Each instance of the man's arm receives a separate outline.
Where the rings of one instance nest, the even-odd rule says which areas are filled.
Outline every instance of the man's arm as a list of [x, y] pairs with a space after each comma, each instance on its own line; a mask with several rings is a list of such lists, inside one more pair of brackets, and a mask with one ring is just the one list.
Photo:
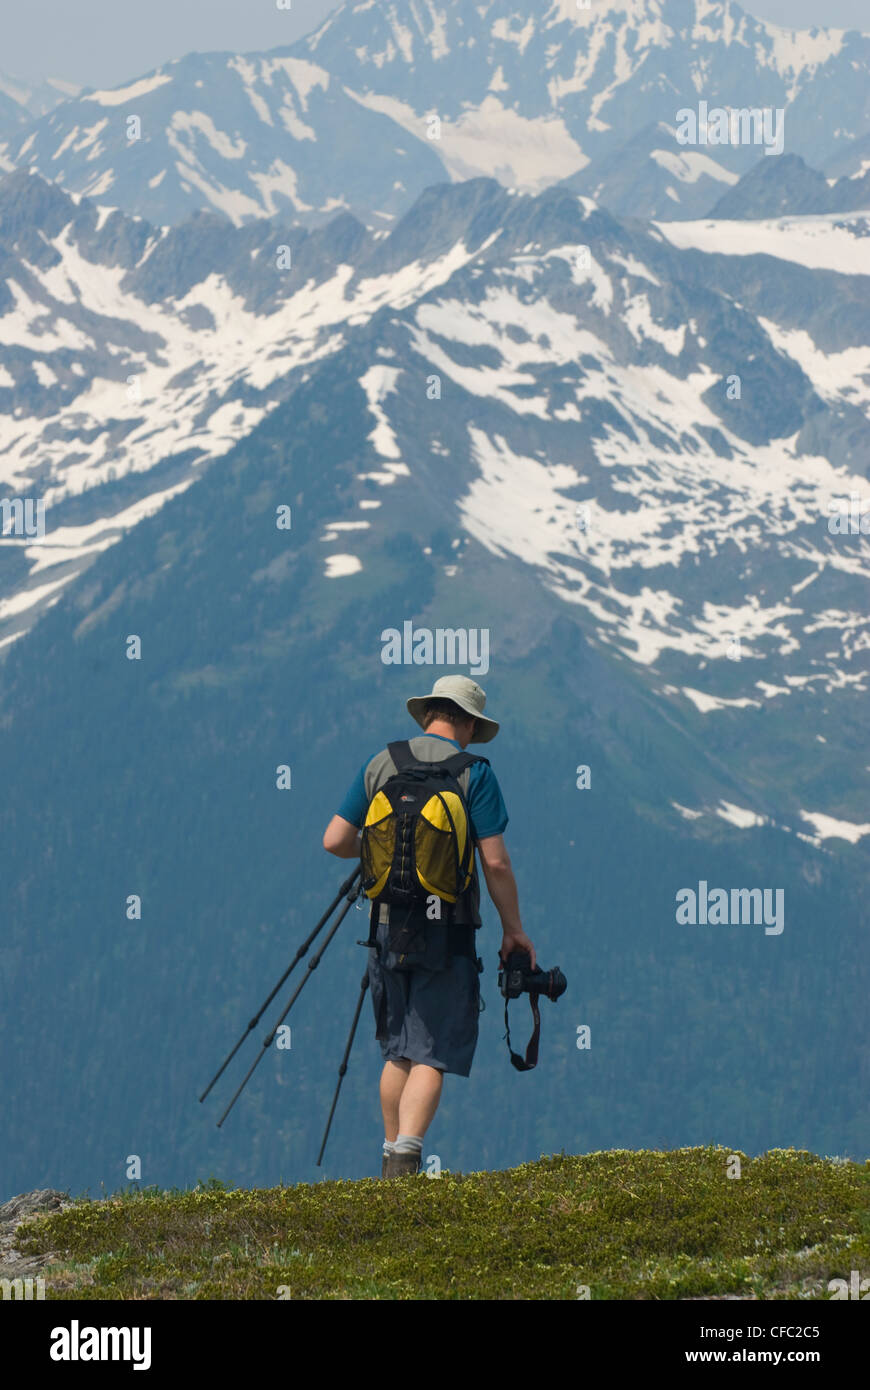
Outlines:
[[328, 825], [323, 837], [323, 846], [326, 851], [342, 859], [351, 859], [360, 857], [360, 832], [356, 826], [338, 815], [334, 815]]
[[512, 950], [527, 950], [531, 957], [531, 969], [536, 967], [535, 947], [522, 929], [518, 900], [518, 891], [509, 855], [502, 834], [481, 839], [478, 843], [480, 858], [489, 893], [501, 919], [503, 936], [500, 954], [505, 960]]

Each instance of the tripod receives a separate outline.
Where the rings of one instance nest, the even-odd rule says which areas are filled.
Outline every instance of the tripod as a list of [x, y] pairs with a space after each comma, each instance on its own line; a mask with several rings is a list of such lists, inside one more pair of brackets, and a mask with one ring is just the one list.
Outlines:
[[343, 1057], [339, 1069], [339, 1076], [321, 1146], [316, 1162], [317, 1166], [321, 1164], [344, 1076], [347, 1070], [348, 1061], [364, 1001], [365, 993], [369, 986], [369, 978], [367, 970], [362, 979], [360, 992], [350, 1032]]
[[[362, 891], [362, 884], [357, 882], [362, 872], [359, 865], [341, 886], [334, 900], [297, 951], [291, 962], [199, 1098], [202, 1103], [240, 1048], [293, 970], [332, 915], [342, 898], [346, 898], [345, 904], [329, 931], [322, 945], [308, 963], [307, 972], [290, 998], [282, 1014], [263, 1042], [261, 1049], [217, 1123], [219, 1129], [247, 1083], [275, 1038], [276, 1034], [311, 975], [347, 913]], [[339, 1079], [317, 1163], [321, 1163], [356, 1030], [368, 981], [368, 973], [364, 976], [351, 1031], [339, 1071]]]

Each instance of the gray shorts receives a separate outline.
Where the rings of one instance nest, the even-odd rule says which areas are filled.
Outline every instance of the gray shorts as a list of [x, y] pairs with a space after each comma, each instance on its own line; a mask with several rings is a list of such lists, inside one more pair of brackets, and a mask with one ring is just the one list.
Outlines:
[[385, 1061], [403, 1059], [426, 1064], [444, 1072], [464, 1076], [469, 1076], [478, 1037], [480, 1002], [480, 976], [475, 960], [463, 955], [450, 956], [447, 969], [440, 970], [394, 970], [385, 965], [388, 927], [379, 924], [376, 933], [381, 952], [371, 949], [369, 953], [369, 980], [376, 1025], [376, 1035]]

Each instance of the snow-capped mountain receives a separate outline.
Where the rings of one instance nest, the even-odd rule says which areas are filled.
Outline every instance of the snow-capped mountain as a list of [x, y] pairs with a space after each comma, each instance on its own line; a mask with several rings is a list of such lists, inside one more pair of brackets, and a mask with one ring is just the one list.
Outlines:
[[37, 119], [50, 111], [62, 101], [76, 97], [81, 88], [76, 84], [54, 78], [34, 82], [12, 76], [0, 71], [0, 169], [12, 168], [10, 161], [4, 157], [3, 150], [21, 139], [21, 131]]
[[713, 156], [719, 150], [680, 148], [676, 142], [676, 128], [659, 121], [642, 129], [618, 150], [606, 153], [563, 182], [565, 186], [594, 199], [621, 217], [685, 220], [705, 215], [725, 190], [738, 183], [739, 175]]
[[286, 49], [247, 54], [190, 54], [117, 89], [82, 92], [0, 147], [5, 166], [29, 167], [67, 188], [161, 224], [179, 222], [199, 207], [216, 208], [238, 223], [266, 215], [316, 223], [343, 206], [372, 226], [385, 226], [410, 206], [422, 188], [442, 178], [494, 177], [505, 186], [534, 192], [593, 167], [595, 187], [608, 188], [607, 157], [615, 158], [612, 181], [621, 191], [639, 153], [631, 144], [641, 131], [655, 130], [652, 206], [639, 197], [633, 215], [694, 216], [709, 190], [708, 208], [729, 181], [758, 160], [760, 135], [741, 143], [705, 143], [705, 119], [699, 113], [698, 144], [681, 144], [677, 136], [680, 110], [782, 110], [782, 148], [820, 168], [870, 127], [870, 36], [846, 30], [786, 31], [749, 16], [729, 0], [599, 0], [583, 9], [571, 0], [536, 0], [520, 12], [507, 0], [468, 5], [464, 0], [366, 0], [341, 6], [316, 32]]
[[[588, 160], [619, 149], [640, 130], [658, 121], [674, 127], [678, 109], [706, 100], [709, 108], [787, 108], [785, 148], [817, 163], [870, 126], [870, 35], [838, 30], [787, 31], [750, 16], [729, 0], [606, 0], [581, 7], [572, 0], [542, 0], [519, 11], [507, 0], [490, 0], [477, 6], [368, 2], [339, 9], [303, 45], [315, 61], [338, 73], [367, 107], [385, 111], [414, 131], [431, 111], [445, 117], [440, 149], [453, 175], [488, 174], [521, 188], [536, 188], [584, 168]], [[720, 144], [714, 153], [726, 169], [745, 171], [759, 151], [751, 146]]]
[[[366, 548], [383, 527], [402, 530], [414, 507], [402, 501], [435, 466], [450, 479], [449, 512], [463, 541], [529, 571], [550, 600], [578, 614], [589, 641], [646, 671], [659, 697], [705, 712], [779, 707], [804, 687], [837, 701], [844, 728], [865, 681], [867, 545], [860, 524], [868, 457], [868, 215], [820, 206], [812, 218], [779, 215], [842, 192], [862, 202], [861, 169], [836, 184], [788, 155], [757, 160], [758, 149], [669, 147], [676, 90], [774, 103], [787, 76], [789, 109], [820, 135], [811, 113], [836, 64], [863, 62], [863, 37], [814, 33], [790, 44], [729, 5], [653, 0], [642, 11], [633, 3], [584, 12], [552, 4], [517, 27], [502, 7], [345, 6], [339, 45], [335, 18], [289, 52], [245, 58], [194, 54], [128, 87], [68, 101], [32, 127], [23, 165], [0, 185], [0, 477], [6, 497], [41, 497], [48, 517], [45, 537], [19, 531], [0, 540], [0, 650], [6, 652], [106, 549], [171, 502], [333, 360], [363, 391], [370, 426], [350, 444], [371, 505], [325, 532], [326, 580], [367, 570]], [[288, 138], [310, 153], [305, 193], [244, 201], [222, 172], [230, 165], [259, 192]], [[81, 166], [110, 203], [123, 185], [136, 205], [144, 171], [166, 220], [159, 223], [63, 190], [32, 171], [47, 158], [62, 184]], [[516, 162], [528, 136], [538, 155], [535, 178], [499, 165], [496, 177], [455, 182], [495, 141]], [[571, 175], [574, 153], [548, 162], [556, 127], [604, 151]], [[208, 155], [184, 198], [220, 206], [173, 225], [178, 190]], [[480, 114], [511, 93], [511, 116], [480, 125]], [[698, 216], [727, 187], [726, 219]], [[414, 171], [398, 190], [391, 182], [396, 153]], [[322, 159], [321, 135], [334, 119], [335, 158]], [[141, 120], [141, 140], [120, 135], [130, 115]], [[421, 415], [420, 383], [441, 391]], [[432, 185], [398, 216], [415, 183]], [[254, 217], [280, 203], [287, 217]]]
[[[751, 223], [690, 222], [624, 225], [590, 201], [558, 187], [536, 196], [512, 194], [488, 179], [430, 189], [389, 235], [372, 233], [344, 214], [319, 231], [289, 231], [264, 221], [237, 229], [209, 214], [169, 231], [95, 208], [20, 172], [0, 187], [4, 264], [0, 397], [4, 418], [0, 474], [7, 495], [43, 495], [48, 506], [45, 539], [8, 538], [0, 544], [4, 590], [0, 636], [7, 648], [101, 551], [190, 485], [203, 469], [333, 360], [366, 401], [368, 425], [348, 439], [349, 464], [364, 493], [358, 510], [339, 509], [323, 533], [323, 577], [339, 580], [366, 571], [391, 533], [406, 531], [427, 486], [445, 488], [444, 521], [468, 545], [529, 571], [548, 600], [578, 613], [589, 641], [642, 670], [661, 700], [704, 713], [802, 704], [836, 706], [842, 730], [866, 681], [868, 542], [847, 517], [866, 488], [870, 402], [867, 297], [870, 284], [870, 220], [860, 214]], [[732, 802], [762, 820], [771, 802]]]
[[[504, 727], [493, 757], [511, 812], [510, 843], [540, 958], [566, 967], [578, 1013], [597, 1029], [578, 1109], [574, 1012], [547, 1019], [547, 1065], [521, 1107], [504, 1054], [444, 1119], [464, 1133], [460, 1164], [517, 1162], [544, 1147], [706, 1142], [866, 1149], [866, 1124], [853, 1099], [867, 1089], [854, 1048], [866, 1011], [866, 706], [870, 641], [870, 212], [790, 210], [831, 190], [862, 198], [867, 40], [822, 30], [793, 38], [705, 0], [543, 5], [521, 14], [497, 5], [376, 4], [368, 0], [293, 49], [265, 55], [193, 55], [123, 88], [67, 101], [26, 130], [0, 193], [0, 764], [13, 794], [0, 801], [0, 840], [13, 871], [0, 959], [9, 1007], [0, 1010], [3, 1053], [21, 1046], [38, 996], [61, 1012], [42, 1038], [39, 1075], [24, 1067], [7, 1089], [0, 1157], [7, 1175], [55, 1162], [47, 1182], [116, 1183], [133, 1135], [152, 1134], [146, 1181], [187, 1182], [191, 1166], [262, 1184], [274, 1159], [293, 1180], [314, 1177], [303, 1154], [319, 1140], [322, 1077], [333, 1074], [359, 984], [361, 921], [352, 917], [294, 1030], [293, 1116], [268, 1107], [290, 1074], [275, 1052], [246, 1097], [258, 1124], [217, 1133], [192, 1101], [227, 1031], [322, 910], [327, 887], [319, 834], [361, 759], [404, 730], [405, 699], [446, 667], [479, 676]], [[679, 108], [705, 102], [788, 105], [784, 155], [678, 144]], [[785, 926], [675, 922], [675, 893], [700, 883], [786, 895]], [[372, 1122], [374, 1048], [340, 1122], [357, 1138]], [[444, 636], [444, 661], [416, 649], [415, 631]], [[503, 1040], [493, 1009], [482, 1038], [491, 1063]], [[385, 660], [384, 636], [395, 630], [407, 648], [401, 665]], [[728, 220], [706, 211], [725, 192], [734, 196]], [[145, 907], [141, 921], [123, 915], [131, 892]], [[43, 505], [44, 535], [21, 504]]]
[[82, 91], [78, 82], [68, 82], [61, 78], [48, 78], [34, 82], [27, 78], [19, 78], [5, 72], [0, 72], [0, 108], [4, 122], [9, 121], [14, 125], [26, 125], [35, 118], [53, 111], [59, 101], [67, 101]]
[[322, 222], [341, 209], [351, 209], [383, 227], [427, 185], [445, 177], [444, 167], [422, 129], [416, 137], [379, 112], [362, 108], [344, 89], [341, 82], [307, 57], [289, 49], [242, 56], [224, 53], [190, 54], [117, 89], [87, 90], [29, 127], [26, 133], [0, 150], [6, 164], [38, 171], [69, 190], [165, 224], [181, 221], [202, 207], [221, 212], [237, 224], [278, 214], [303, 222]]
[[[577, 1113], [576, 1016], [593, 1018], [602, 1070], [585, 1072], [576, 1146], [693, 1140], [726, 1124], [760, 1147], [820, 1134], [819, 1144], [866, 1153], [866, 1121], [853, 1104], [865, 1078], [843, 1067], [866, 1012], [867, 535], [850, 531], [852, 501], [866, 492], [869, 240], [866, 216], [627, 225], [563, 187], [523, 196], [485, 179], [430, 188], [388, 236], [371, 234], [345, 215], [308, 237], [203, 216], [165, 233], [88, 207], [18, 174], [4, 215], [2, 356], [20, 406], [2, 443], [21, 487], [81, 489], [119, 449], [119, 478], [49, 505], [44, 540], [2, 543], [5, 636], [30, 619], [42, 585], [47, 608], [0, 660], [0, 765], [13, 794], [0, 801], [0, 840], [15, 874], [5, 919], [0, 1047], [14, 1053], [40, 992], [61, 1012], [46, 1037], [37, 1088], [27, 1067], [7, 1089], [2, 1171], [20, 1174], [59, 1150], [78, 1187], [123, 1175], [116, 1134], [155, 1133], [147, 1176], [178, 1182], [180, 1163], [261, 1181], [268, 1161], [307, 1181], [358, 986], [364, 918], [351, 917], [294, 1022], [292, 1075], [274, 1052], [246, 1097], [250, 1121], [217, 1132], [193, 1099], [224, 1050], [229, 1017], [243, 1022], [338, 885], [319, 838], [360, 760], [412, 729], [403, 703], [447, 667], [477, 674], [503, 727], [492, 754], [510, 809], [509, 841], [535, 946], [576, 982], [577, 1013], [548, 1015], [537, 1114], [517, 1104], [494, 985], [496, 922], [487, 909], [483, 1044], [490, 1061], [456, 1126], [476, 1145], [519, 1114], [526, 1129], [503, 1140], [509, 1159], [567, 1142], [549, 1116]], [[783, 934], [753, 924], [678, 926], [674, 893], [701, 882], [785, 892]], [[377, 1056], [368, 1017], [342, 1122], [351, 1136], [373, 1131]], [[460, 652], [443, 662], [384, 663], [384, 631], [449, 632]], [[348, 1142], [335, 1175], [364, 1175], [366, 1158]], [[460, 648], [471, 633], [487, 634], [485, 673]], [[127, 376], [142, 378], [139, 402], [117, 393]], [[142, 923], [124, 917], [130, 892], [145, 904]], [[831, 531], [830, 500], [841, 498], [845, 525]], [[292, 790], [277, 791], [274, 770], [292, 767]], [[282, 271], [275, 240], [293, 253]], [[135, 501], [146, 516], [117, 517]]]
[[159, 228], [70, 197], [38, 177], [16, 172], [0, 186], [0, 243], [4, 255], [0, 297], [0, 480], [10, 496], [29, 495], [36, 486], [56, 517], [45, 543], [30, 547], [22, 537], [0, 542], [6, 593], [0, 609], [3, 637], [20, 633], [90, 557], [191, 482], [203, 462], [222, 454], [286, 394], [288, 374], [341, 347], [349, 332], [384, 307], [401, 305], [450, 275], [470, 254], [460, 239], [420, 219], [397, 230], [387, 244], [345, 214], [314, 232], [285, 231], [265, 220], [239, 229], [213, 214], [201, 214], [177, 229]]
[[0, 94], [18, 107], [25, 117], [39, 117], [49, 112], [62, 101], [75, 97], [82, 90], [79, 84], [55, 77], [34, 81], [17, 77], [0, 71]]

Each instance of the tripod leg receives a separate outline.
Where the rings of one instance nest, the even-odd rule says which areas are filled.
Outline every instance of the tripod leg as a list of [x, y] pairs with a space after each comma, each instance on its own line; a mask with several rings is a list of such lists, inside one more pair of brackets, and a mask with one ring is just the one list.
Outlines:
[[344, 918], [361, 891], [361, 886], [357, 885], [348, 895], [348, 900], [330, 929], [323, 943], [317, 952], [310, 960], [305, 974], [290, 999], [284, 1011], [263, 1043], [262, 1048], [232, 1098], [216, 1126], [220, 1128], [251, 1076], [273, 1041], [277, 1032], [314, 970], [318, 966], [324, 952], [336, 933]]
[[244, 1042], [248, 1035], [257, 1025], [262, 1015], [299, 961], [307, 952], [309, 947], [337, 907], [342, 898], [350, 892], [357, 877], [361, 871], [361, 866], [358, 866], [342, 885], [332, 903], [297, 951], [292, 961], [256, 1014], [249, 1022], [246, 1029], [198, 1100], [202, 1103]]
[[339, 1070], [339, 1076], [319, 1154], [316, 1162], [317, 1166], [321, 1165], [332, 1121], [337, 1104], [342, 1081], [347, 1070], [348, 1061], [363, 1005], [365, 994], [369, 986], [369, 978], [367, 970], [362, 980], [360, 993], [346, 1047]]

